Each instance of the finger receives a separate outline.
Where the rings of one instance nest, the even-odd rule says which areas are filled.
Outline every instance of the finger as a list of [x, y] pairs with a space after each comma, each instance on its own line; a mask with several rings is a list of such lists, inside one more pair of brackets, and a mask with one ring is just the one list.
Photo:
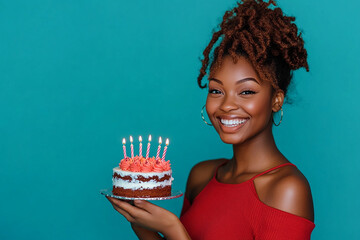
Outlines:
[[115, 205], [113, 205], [114, 209], [117, 211], [126, 218], [126, 220], [132, 223], [136, 222], [135, 221], [135, 219], [128, 213], [122, 209], [118, 207]]
[[130, 222], [134, 222], [134, 220], [133, 216], [132, 216], [127, 212], [120, 208], [116, 203], [116, 199], [114, 198], [113, 198], [106, 196], [106, 197], [110, 202], [115, 210], [119, 212], [121, 214]]
[[159, 209], [160, 208], [156, 205], [144, 200], [134, 200], [134, 204], [135, 206], [144, 210], [150, 213], [151, 213]]
[[146, 211], [143, 210], [145, 209], [141, 209], [121, 200], [114, 198], [108, 197], [109, 201], [114, 205], [115, 205], [119, 208], [120, 208], [126, 212], [134, 218], [140, 217], [144, 216], [144, 213], [149, 213]]
[[122, 200], [115, 198], [107, 196], [105, 197], [113, 204], [117, 204], [117, 205], [121, 202], [126, 202], [131, 204], [131, 200]]
[[106, 196], [107, 199], [113, 204], [120, 206], [122, 206], [122, 204], [129, 204], [132, 203], [128, 200], [122, 200], [112, 197], [110, 197]]
[[110, 197], [106, 196], [106, 197], [111, 204], [114, 205], [116, 204], [114, 201], [115, 198]]

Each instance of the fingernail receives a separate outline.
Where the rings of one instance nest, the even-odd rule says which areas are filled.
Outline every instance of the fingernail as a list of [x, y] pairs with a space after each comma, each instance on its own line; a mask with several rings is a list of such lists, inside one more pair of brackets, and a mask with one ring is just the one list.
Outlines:
[[144, 201], [140, 200], [134, 200], [134, 203], [136, 204], [140, 204]]

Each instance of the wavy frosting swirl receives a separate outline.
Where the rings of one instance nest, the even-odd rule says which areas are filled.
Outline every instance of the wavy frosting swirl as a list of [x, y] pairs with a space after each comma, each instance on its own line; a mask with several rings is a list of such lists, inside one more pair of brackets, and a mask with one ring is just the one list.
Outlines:
[[129, 171], [130, 166], [131, 164], [129, 163], [131, 162], [126, 159], [123, 159], [120, 163], [119, 165], [120, 169], [124, 170], [125, 171]]
[[134, 158], [130, 158], [128, 157], [120, 161], [119, 166], [121, 170], [135, 172], [162, 172], [171, 170], [170, 161], [163, 161], [160, 159], [155, 159], [154, 157], [145, 159], [147, 158], [136, 156]]

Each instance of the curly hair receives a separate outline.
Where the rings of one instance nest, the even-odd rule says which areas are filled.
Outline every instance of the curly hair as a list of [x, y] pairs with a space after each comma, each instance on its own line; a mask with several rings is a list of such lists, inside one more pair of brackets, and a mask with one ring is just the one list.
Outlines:
[[[260, 78], [271, 83], [274, 89], [282, 89], [286, 95], [288, 85], [292, 78], [292, 71], [304, 67], [308, 72], [307, 54], [301, 34], [298, 35], [298, 28], [294, 23], [295, 17], [285, 16], [280, 8], [275, 8], [276, 4], [273, 0], [266, 2], [259, 0], [245, 0], [238, 3], [236, 7], [229, 11], [226, 11], [220, 26], [220, 30], [214, 32], [210, 42], [203, 52], [204, 58], [201, 60], [202, 64], [198, 78], [198, 84], [200, 88], [206, 88], [207, 84], [202, 85], [202, 79], [205, 76], [210, 64], [210, 71], [215, 71], [221, 66], [224, 56], [231, 55], [235, 64], [240, 56], [247, 58], [251, 63], [258, 74]], [[219, 39], [221, 39], [220, 44], [214, 49], [212, 58], [210, 58], [210, 52]], [[273, 9], [269, 8], [271, 4], [274, 5]]]

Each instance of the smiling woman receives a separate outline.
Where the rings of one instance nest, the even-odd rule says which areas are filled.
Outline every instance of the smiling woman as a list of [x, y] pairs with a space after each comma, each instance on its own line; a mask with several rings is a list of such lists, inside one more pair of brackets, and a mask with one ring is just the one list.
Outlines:
[[[272, 0], [268, 3], [258, 0], [247, 0], [239, 3], [234, 9], [225, 13], [219, 31], [215, 32], [209, 45], [205, 49], [198, 82], [201, 88], [209, 87], [206, 103], [206, 111], [213, 126], [223, 142], [233, 146], [233, 157], [229, 159], [218, 159], [201, 162], [193, 167], [188, 178], [183, 207], [180, 219], [166, 210], [144, 201], [136, 201], [134, 206], [116, 199], [109, 199], [116, 210], [125, 216], [132, 224], [134, 231], [140, 239], [160, 239], [159, 231], [168, 239], [219, 239], [304, 240], [309, 239], [315, 226], [312, 193], [307, 179], [277, 148], [272, 131], [274, 113], [282, 109], [288, 86], [292, 77], [292, 70], [304, 67], [308, 71], [307, 55], [302, 38], [293, 22], [296, 18], [285, 16], [280, 8], [270, 6], [275, 4]], [[202, 80], [209, 70], [208, 82], [203, 85]], [[212, 49], [219, 39], [221, 43], [216, 47], [211, 56]]]
[[[263, 130], [271, 125], [271, 116], [272, 112], [277, 112], [282, 104], [283, 96], [283, 91], [278, 91], [276, 96], [273, 97], [273, 89], [271, 85], [268, 81], [261, 81], [256, 72], [249, 61], [242, 57], [235, 64], [230, 56], [225, 56], [222, 65], [209, 79], [209, 93], [207, 99], [206, 106], [207, 112], [214, 127], [219, 134], [221, 138], [225, 143], [234, 144], [240, 143], [252, 137], [256, 134], [260, 134]], [[243, 134], [233, 134], [241, 130]], [[274, 97], [274, 102], [271, 101]]]

